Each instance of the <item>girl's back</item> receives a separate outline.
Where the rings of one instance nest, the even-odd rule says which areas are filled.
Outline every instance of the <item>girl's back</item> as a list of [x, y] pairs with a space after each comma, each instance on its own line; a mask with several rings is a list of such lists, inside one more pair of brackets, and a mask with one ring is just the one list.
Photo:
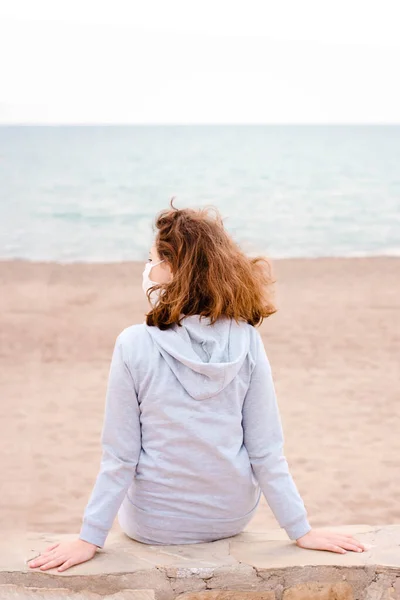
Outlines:
[[[221, 318], [212, 326], [207, 319], [191, 316], [183, 319], [182, 326], [163, 331], [146, 325], [133, 326], [124, 332], [124, 345], [131, 374], [138, 373], [137, 397], [139, 404], [141, 427], [141, 445], [135, 479], [128, 490], [126, 506], [132, 513], [136, 539], [155, 539], [154, 528], [163, 531], [162, 539], [167, 543], [178, 536], [182, 543], [182, 534], [207, 535], [218, 533], [225, 535], [245, 525], [259, 502], [260, 490], [252, 472], [250, 460], [243, 442], [242, 407], [249, 386], [254, 359], [256, 330], [245, 322], [239, 324], [229, 319]], [[138, 348], [142, 351], [129, 354], [129, 348]]]

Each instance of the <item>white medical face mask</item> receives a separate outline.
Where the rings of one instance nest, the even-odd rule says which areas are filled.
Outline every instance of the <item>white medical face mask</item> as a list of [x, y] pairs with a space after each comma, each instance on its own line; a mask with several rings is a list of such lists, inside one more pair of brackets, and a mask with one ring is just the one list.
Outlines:
[[[148, 289], [154, 285], [157, 285], [157, 282], [155, 282], [150, 279], [150, 272], [153, 267], [165, 261], [164, 259], [155, 263], [149, 262], [146, 263], [143, 273], [143, 277], [142, 288], [145, 294], [147, 294]], [[153, 291], [150, 295], [150, 300], [152, 305], [155, 305], [159, 297], [160, 293], [160, 289], [158, 289]]]

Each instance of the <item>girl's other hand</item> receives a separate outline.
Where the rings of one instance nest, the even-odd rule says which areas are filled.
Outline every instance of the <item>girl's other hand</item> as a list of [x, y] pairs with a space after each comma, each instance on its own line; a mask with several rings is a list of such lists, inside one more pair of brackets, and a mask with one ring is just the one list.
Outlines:
[[30, 568], [40, 567], [42, 571], [53, 568], [58, 567], [57, 571], [64, 571], [75, 565], [88, 561], [93, 558], [97, 550], [97, 546], [80, 539], [71, 541], [67, 541], [51, 545], [39, 556], [27, 562]]
[[312, 530], [296, 540], [297, 546], [307, 549], [320, 550], [324, 550], [339, 553], [346, 553], [348, 550], [356, 552], [362, 552], [366, 550], [366, 547], [352, 536], [348, 534], [322, 530]]

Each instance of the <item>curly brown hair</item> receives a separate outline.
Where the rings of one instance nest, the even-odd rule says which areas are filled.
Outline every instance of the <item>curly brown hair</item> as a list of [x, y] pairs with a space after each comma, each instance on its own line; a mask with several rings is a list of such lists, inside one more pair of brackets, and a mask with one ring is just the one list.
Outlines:
[[189, 208], [177, 209], [173, 204], [174, 196], [170, 201], [171, 209], [165, 209], [156, 216], [155, 223], [156, 236], [154, 242], [160, 259], [165, 259], [170, 265], [173, 276], [171, 282], [154, 285], [148, 291], [148, 297], [152, 290], [160, 289], [159, 299], [146, 316], [147, 325], [156, 326], [163, 330], [175, 323], [181, 326], [180, 322], [184, 316], [199, 315], [210, 318], [213, 325], [220, 316], [246, 321], [253, 326], [260, 325], [265, 318], [276, 312], [271, 299], [270, 287], [272, 283], [270, 264], [265, 257], [259, 256], [252, 258], [246, 256], [238, 245], [228, 234], [224, 227], [223, 220], [217, 208], [209, 205], [197, 210]]

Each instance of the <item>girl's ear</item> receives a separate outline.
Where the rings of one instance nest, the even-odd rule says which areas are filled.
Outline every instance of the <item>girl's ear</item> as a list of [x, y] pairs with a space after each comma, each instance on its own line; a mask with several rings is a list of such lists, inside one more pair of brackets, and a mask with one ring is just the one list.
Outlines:
[[172, 269], [170, 264], [167, 260], [164, 264], [165, 264], [165, 267], [168, 272], [170, 277], [170, 281], [172, 280], [173, 276]]

